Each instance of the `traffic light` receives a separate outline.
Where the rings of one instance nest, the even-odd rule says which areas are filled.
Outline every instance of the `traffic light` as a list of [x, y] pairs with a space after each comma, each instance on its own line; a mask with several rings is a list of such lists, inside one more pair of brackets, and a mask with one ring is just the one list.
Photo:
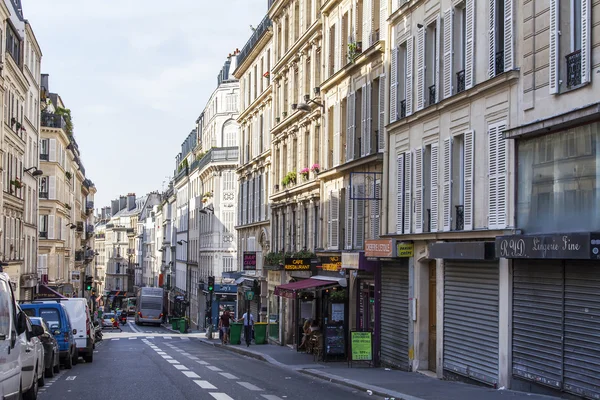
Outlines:
[[85, 290], [89, 291], [92, 290], [93, 282], [93, 277], [91, 276], [86, 276], [85, 283]]
[[208, 290], [209, 292], [213, 292], [214, 290], [214, 286], [215, 280], [214, 276], [209, 276], [208, 279]]

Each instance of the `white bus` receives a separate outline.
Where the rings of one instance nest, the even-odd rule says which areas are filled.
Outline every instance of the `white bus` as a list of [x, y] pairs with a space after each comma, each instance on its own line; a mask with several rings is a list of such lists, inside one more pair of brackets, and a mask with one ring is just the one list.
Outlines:
[[139, 289], [137, 295], [137, 302], [136, 307], [135, 324], [140, 325], [146, 323], [151, 324], [160, 325], [163, 317], [163, 288], [142, 287], [144, 288]]

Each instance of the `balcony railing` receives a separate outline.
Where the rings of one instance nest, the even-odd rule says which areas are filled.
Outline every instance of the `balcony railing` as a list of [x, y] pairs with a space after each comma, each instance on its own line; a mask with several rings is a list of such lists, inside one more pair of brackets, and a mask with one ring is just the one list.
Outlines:
[[215, 162], [232, 162], [238, 160], [239, 152], [237, 147], [225, 147], [223, 148], [214, 148], [208, 151], [208, 153], [199, 161], [198, 165], [198, 169], [201, 170], [205, 167], [210, 163]]
[[48, 238], [48, 234], [49, 233], [45, 232], [40, 231], [39, 234], [39, 238], [42, 239], [46, 239]]
[[371, 33], [370, 41], [369, 45], [371, 46], [378, 42], [380, 39], [380, 30], [378, 29]]
[[47, 153], [41, 153], [39, 157], [41, 161], [49, 161], [49, 154]]
[[39, 192], [39, 198], [42, 199], [48, 199], [49, 197], [49, 193], [47, 192]]
[[504, 49], [500, 51], [496, 52], [495, 59], [495, 69], [496, 75], [500, 74], [504, 72]]
[[400, 118], [405, 118], [406, 116], [406, 100], [402, 100], [400, 103]]
[[463, 70], [456, 73], [456, 92], [457, 94], [463, 92], [465, 89], [465, 71], [463, 68]]
[[266, 15], [256, 28], [248, 41], [244, 46], [240, 52], [237, 57], [237, 61], [238, 65], [241, 65], [251, 52], [256, 45], [260, 40], [265, 33], [267, 32], [268, 28], [272, 26], [272, 21]]
[[75, 254], [75, 261], [78, 262], [82, 262], [84, 259], [84, 251], [76, 251]]
[[576, 50], [578, 51], [573, 52], [566, 56], [567, 72], [567, 87], [569, 88], [577, 86], [581, 84], [581, 50]]
[[46, 127], [53, 128], [57, 128], [61, 129], [66, 130], [66, 123], [62, 116], [57, 114], [53, 114], [44, 112], [41, 115], [41, 126]]
[[464, 206], [462, 205], [457, 205], [455, 206], [456, 210], [456, 225], [455, 229], [459, 231], [464, 230]]
[[82, 221], [78, 221], [76, 224], [76, 231], [79, 232], [83, 232], [84, 228], [83, 222]]
[[430, 232], [431, 230], [431, 209], [427, 209], [425, 219], [426, 217], [425, 225], [423, 231], [426, 232]]
[[436, 103], [436, 84], [432, 85], [428, 88], [429, 98], [429, 105], [432, 105]]

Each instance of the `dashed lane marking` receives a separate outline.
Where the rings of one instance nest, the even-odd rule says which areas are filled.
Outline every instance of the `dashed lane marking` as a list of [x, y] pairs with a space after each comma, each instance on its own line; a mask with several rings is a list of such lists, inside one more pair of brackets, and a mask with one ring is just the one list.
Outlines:
[[201, 378], [195, 372], [191, 371], [181, 371], [186, 377], [191, 378]]
[[191, 356], [191, 354], [187, 352], [182, 352], [181, 354], [185, 356]]
[[263, 393], [262, 397], [268, 400], [283, 400], [279, 397], [274, 395], [264, 394]]
[[262, 389], [248, 382], [237, 382], [238, 384], [251, 391], [262, 391]]
[[232, 400], [234, 399], [224, 393], [216, 392], [218, 393], [212, 392], [214, 393], [209, 393], [211, 396], [217, 400]]
[[159, 350], [155, 351], [157, 352], [157, 354], [161, 355], [165, 355], [168, 354], [162, 351], [157, 351]]
[[173, 368], [174, 367], [179, 370], [181, 371], [185, 370], [189, 370], [186, 366], [179, 364], [173, 364]]
[[220, 375], [228, 379], [232, 379], [235, 380], [239, 379], [239, 378], [232, 374], [227, 372], [221, 372]]
[[172, 357], [167, 355], [162, 355], [163, 358], [169, 360], [167, 359], [172, 359]]
[[211, 365], [207, 366], [207, 368], [211, 370], [211, 371], [220, 372], [223, 370], [215, 366], [209, 366]]
[[76, 378], [76, 376], [68, 376], [66, 379], [66, 380], [71, 381], [75, 380]]
[[209, 365], [209, 363], [205, 361], [196, 361], [198, 364], [203, 365]]
[[179, 361], [175, 360], [167, 360], [169, 363], [174, 364], [179, 364]]
[[129, 340], [133, 340], [137, 339], [137, 337], [130, 337]]
[[203, 389], [217, 389], [216, 387], [207, 381], [205, 380], [194, 380], [195, 383]]
[[169, 340], [173, 338], [170, 336], [163, 336], [165, 337], [163, 338]]
[[154, 339], [154, 336], [147, 336], [146, 339]]
[[187, 356], [189, 359], [194, 360], [198, 360], [198, 357], [194, 356]]
[[189, 338], [187, 337], [181, 337], [181, 340], [189, 340]]
[[117, 341], [121, 339], [119, 338], [113, 338], [110, 340], [115, 341]]

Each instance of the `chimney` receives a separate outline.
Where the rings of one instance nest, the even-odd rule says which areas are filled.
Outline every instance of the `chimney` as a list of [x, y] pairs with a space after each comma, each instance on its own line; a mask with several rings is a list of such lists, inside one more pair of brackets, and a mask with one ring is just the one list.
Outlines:
[[228, 75], [226, 79], [229, 79], [229, 75], [233, 75], [237, 67], [237, 57], [238, 52], [236, 50], [236, 53], [230, 57], [230, 65], [226, 75]]
[[125, 196], [120, 196], [119, 201], [119, 210], [124, 210], [126, 208], [127, 204], [127, 197]]
[[46, 95], [50, 93], [49, 88], [49, 74], [41, 74], [41, 88], [43, 93], [44, 91]]
[[136, 205], [136, 197], [135, 193], [129, 193], [127, 196], [127, 207], [128, 211], [135, 209]]
[[119, 199], [117, 199], [111, 201], [111, 216], [113, 216], [119, 212]]

